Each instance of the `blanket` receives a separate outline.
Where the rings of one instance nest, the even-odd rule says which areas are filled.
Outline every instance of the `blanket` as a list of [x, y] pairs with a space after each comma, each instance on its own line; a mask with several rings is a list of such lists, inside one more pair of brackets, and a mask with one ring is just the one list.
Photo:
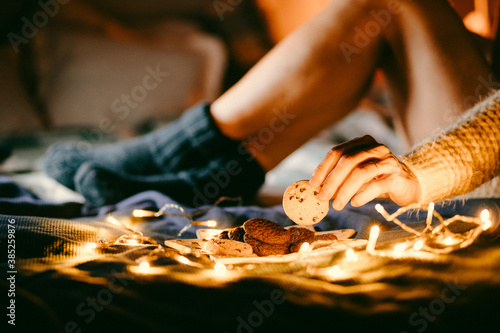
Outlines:
[[[5, 300], [3, 321], [14, 331], [61, 332], [96, 332], [127, 330], [161, 330], [171, 332], [212, 331], [233, 332], [284, 331], [298, 332], [322, 327], [341, 332], [471, 332], [490, 331], [496, 324], [495, 316], [500, 304], [500, 244], [494, 239], [484, 239], [463, 250], [446, 255], [397, 258], [357, 251], [359, 262], [346, 264], [343, 252], [330, 255], [326, 267], [343, 268], [343, 274], [325, 274], [324, 267], [313, 263], [281, 263], [230, 267], [219, 276], [211, 261], [204, 256], [185, 253], [181, 261], [178, 253], [163, 250], [164, 240], [171, 238], [196, 238], [196, 229], [178, 209], [167, 209], [164, 215], [153, 219], [130, 219], [133, 209], [158, 210], [166, 204], [177, 205], [169, 197], [157, 192], [143, 192], [112, 206], [91, 209], [80, 203], [56, 203], [44, 202], [28, 191], [3, 178], [0, 186], [2, 214], [0, 220], [2, 257], [0, 268], [8, 276], [0, 283]], [[340, 212], [331, 210], [324, 220], [314, 227], [319, 230], [355, 229], [355, 238], [368, 239], [370, 227], [375, 223], [381, 226], [380, 244], [403, 240], [409, 236], [407, 232], [382, 218], [373, 208], [378, 200], [360, 208], [348, 207]], [[243, 206], [227, 201], [218, 205], [184, 209], [185, 213], [199, 221], [216, 220], [220, 229], [235, 226], [252, 217], [266, 218], [285, 226], [292, 224], [280, 205], [271, 207]], [[437, 204], [436, 209], [444, 218], [456, 215], [477, 216], [482, 209], [489, 208], [493, 221], [498, 221], [500, 199], [475, 199], [466, 201], [453, 201]], [[425, 226], [426, 211], [414, 210], [400, 216], [401, 222], [420, 230]], [[139, 232], [151, 240], [138, 244], [112, 243], [124, 236], [133, 236]], [[138, 264], [146, 255], [153, 270], [145, 273], [138, 270]], [[121, 221], [126, 220], [129, 228], [108, 222], [109, 215]], [[394, 212], [398, 207], [388, 202], [382, 202], [387, 211]], [[88, 243], [104, 245], [97, 248], [87, 248]]]

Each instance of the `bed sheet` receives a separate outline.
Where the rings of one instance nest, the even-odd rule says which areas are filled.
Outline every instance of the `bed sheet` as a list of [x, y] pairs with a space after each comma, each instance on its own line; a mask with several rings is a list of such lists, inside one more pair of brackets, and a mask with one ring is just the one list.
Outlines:
[[[346, 263], [344, 253], [327, 257], [328, 267], [341, 267], [347, 275], [321, 274], [322, 263], [306, 262], [229, 267], [227, 271], [218, 272], [211, 261], [201, 255], [158, 251], [164, 239], [176, 236], [189, 221], [176, 209], [168, 210], [160, 218], [143, 220], [131, 219], [131, 211], [140, 208], [155, 211], [168, 203], [176, 205], [171, 199], [157, 192], [143, 192], [116, 205], [88, 211], [80, 205], [82, 216], [70, 219], [36, 217], [36, 210], [44, 205], [43, 200], [35, 206], [25, 206], [21, 199], [17, 204], [21, 212], [30, 208], [33, 216], [0, 215], [1, 248], [6, 248], [10, 226], [15, 225], [16, 266], [9, 268], [5, 249], [0, 267], [12, 280], [2, 280], [3, 295], [8, 295], [14, 283], [15, 315], [16, 331], [58, 332], [71, 331], [92, 332], [144, 330], [159, 330], [171, 332], [192, 332], [205, 331], [238, 332], [281, 331], [300, 332], [327, 328], [341, 332], [488, 332], [497, 325], [496, 315], [500, 302], [500, 243], [495, 240], [485, 240], [459, 252], [427, 258], [420, 257], [398, 258], [368, 254], [357, 248], [358, 262]], [[356, 230], [355, 238], [368, 238], [369, 229], [376, 221], [382, 228], [379, 246], [407, 238], [408, 233], [383, 219], [374, 209], [375, 202], [360, 208], [349, 207], [341, 212], [331, 211], [316, 229], [321, 230], [352, 228]], [[219, 205], [185, 210], [186, 214], [195, 214], [197, 221], [216, 220], [219, 228], [238, 225], [251, 217], [264, 217], [283, 225], [291, 224], [280, 206], [270, 207]], [[500, 200], [475, 199], [438, 204], [436, 208], [444, 217], [456, 214], [472, 216], [488, 207], [492, 213], [492, 220], [498, 221]], [[416, 228], [425, 226], [426, 211], [412, 211], [400, 217], [401, 221]], [[113, 242], [138, 232], [156, 241], [133, 244]], [[145, 272], [140, 269], [140, 261], [146, 254], [151, 268]], [[181, 238], [194, 238], [196, 227], [192, 226], [182, 234]], [[107, 222], [110, 214], [129, 228]], [[62, 213], [63, 204], [51, 206], [52, 211]], [[382, 201], [389, 213], [398, 207]], [[22, 192], [24, 196], [31, 197], [30, 192]], [[102, 245], [89, 248], [89, 243]]]
[[[323, 259], [322, 264], [307, 262], [230, 267], [222, 276], [214, 268], [214, 263], [204, 256], [181, 254], [189, 261], [180, 260], [179, 253], [157, 251], [168, 238], [195, 238], [197, 227], [191, 226], [179, 235], [189, 221], [175, 209], [168, 210], [166, 215], [155, 219], [130, 218], [134, 209], [158, 210], [166, 204], [177, 205], [169, 197], [157, 192], [140, 193], [115, 205], [94, 209], [86, 207], [82, 198], [47, 178], [39, 169], [39, 161], [49, 143], [63, 138], [50, 136], [37, 138], [23, 149], [19, 145], [8, 165], [19, 167], [0, 179], [0, 242], [2, 257], [0, 269], [8, 275], [0, 284], [4, 297], [15, 302], [14, 310], [6, 309], [5, 323], [14, 315], [15, 331], [60, 332], [93, 332], [143, 330], [178, 332], [212, 331], [233, 332], [283, 331], [298, 332], [329, 329], [342, 332], [494, 332], [497, 325], [496, 316], [500, 303], [500, 243], [495, 239], [483, 239], [464, 250], [431, 258], [413, 257], [398, 258], [368, 254], [356, 248], [358, 262], [347, 263], [344, 251]], [[184, 208], [187, 214], [196, 214], [196, 221], [215, 220], [218, 228], [234, 227], [253, 217], [266, 218], [285, 226], [291, 224], [279, 203], [283, 189], [295, 180], [308, 178], [331, 145], [348, 137], [332, 137], [329, 131], [307, 143], [269, 173], [260, 195], [269, 199], [266, 206], [240, 206], [230, 203], [206, 207]], [[371, 227], [375, 222], [382, 227], [378, 245], [382, 248], [407, 239], [409, 233], [383, 219], [373, 206], [381, 202], [390, 213], [399, 208], [387, 201], [377, 201], [359, 208], [349, 206], [341, 212], [331, 210], [316, 230], [354, 229], [356, 239], [368, 239]], [[490, 209], [493, 221], [499, 221], [499, 199], [471, 199], [438, 203], [436, 209], [445, 217], [455, 215], [477, 216], [484, 207]], [[399, 218], [405, 223], [420, 230], [424, 227], [426, 211], [414, 210]], [[7, 254], [10, 229], [15, 231], [15, 266], [10, 268]], [[135, 244], [115, 242], [132, 237], [139, 232], [154, 241]], [[138, 266], [144, 255], [150, 259], [151, 270], [144, 273]], [[130, 229], [108, 222], [109, 215], [129, 225]], [[386, 131], [388, 144], [394, 144], [392, 133]], [[344, 130], [353, 135], [363, 131], [347, 131], [353, 127], [346, 126]]]
[[[284, 190], [293, 182], [303, 179], [309, 179], [315, 168], [321, 161], [331, 147], [344, 141], [367, 134], [374, 136], [378, 141], [386, 145], [396, 154], [402, 153], [402, 149], [394, 132], [388, 125], [383, 122], [382, 118], [373, 112], [368, 110], [359, 109], [334, 126], [327, 128], [294, 152], [266, 175], [265, 181], [258, 194], [258, 203], [267, 206], [279, 204]], [[0, 142], [3, 142], [12, 148], [12, 156], [0, 165], [0, 174], [8, 175], [16, 182], [24, 187], [29, 189], [43, 199], [56, 202], [83, 202], [84, 198], [77, 193], [66, 188], [44, 174], [41, 169], [41, 160], [47, 149], [54, 143], [71, 141], [98, 147], [96, 143], [89, 140], [87, 133], [92, 132], [92, 128], [86, 127], [76, 128], [56, 129], [48, 131], [35, 131], [29, 134], [14, 134], [0, 137]], [[112, 133], [106, 134], [102, 133], [99, 145], [111, 143], [121, 139]], [[160, 122], [157, 126], [166, 125]]]

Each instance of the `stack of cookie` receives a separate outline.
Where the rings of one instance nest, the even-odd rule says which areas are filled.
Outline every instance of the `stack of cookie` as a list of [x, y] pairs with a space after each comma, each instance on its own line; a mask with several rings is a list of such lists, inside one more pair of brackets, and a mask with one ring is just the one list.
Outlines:
[[332, 234], [326, 235], [316, 235], [312, 230], [302, 227], [292, 227], [287, 229], [273, 222], [263, 218], [254, 218], [247, 221], [241, 226], [225, 230], [220, 233], [216, 239], [211, 239], [207, 244], [207, 249], [214, 254], [233, 256], [247, 256], [249, 252], [259, 256], [278, 255], [282, 255], [290, 253], [298, 252], [303, 243], [307, 242], [311, 244], [319, 240], [336, 240], [336, 236]]

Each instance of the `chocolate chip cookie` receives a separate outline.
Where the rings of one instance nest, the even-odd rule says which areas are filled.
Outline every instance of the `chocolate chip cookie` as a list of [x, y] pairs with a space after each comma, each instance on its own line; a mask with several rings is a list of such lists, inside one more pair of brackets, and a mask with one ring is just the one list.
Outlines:
[[304, 225], [306, 226], [318, 223], [327, 215], [330, 206], [328, 201], [322, 201], [317, 198], [320, 188], [315, 188], [310, 185], [308, 180], [302, 180], [292, 184], [285, 190], [282, 203], [286, 214], [291, 220], [300, 225]]
[[247, 232], [244, 237], [245, 243], [251, 246], [253, 252], [259, 256], [280, 255], [285, 255], [288, 251], [288, 243], [282, 244], [271, 244], [265, 243], [251, 236], [250, 237]]
[[245, 233], [245, 231], [243, 227], [241, 226], [230, 229], [228, 232], [228, 238], [232, 240], [243, 242], [244, 242], [244, 238], [243, 237]]
[[206, 246], [206, 250], [210, 251], [212, 254], [228, 256], [249, 256], [253, 254], [252, 245], [241, 242], [228, 239], [222, 239], [212, 238], [207, 242]]
[[312, 241], [316, 241], [325, 240], [325, 241], [332, 240], [337, 240], [338, 238], [335, 234], [329, 233], [325, 234], [316, 235], [314, 236], [314, 240]]
[[258, 240], [264, 243], [276, 245], [281, 245], [285, 244], [288, 246], [290, 239], [290, 232], [286, 229], [274, 222], [268, 220], [264, 218], [255, 218], [247, 220], [243, 225], [243, 228], [245, 232], [245, 236], [249, 236]]
[[224, 230], [218, 234], [217, 238], [220, 239], [229, 239], [229, 234], [228, 236], [229, 230], [225, 229], [227, 230]]
[[292, 244], [303, 240], [310, 241], [314, 238], [315, 233], [311, 230], [306, 228], [300, 227], [292, 227], [287, 229], [289, 230], [291, 236], [290, 239], [290, 243]]

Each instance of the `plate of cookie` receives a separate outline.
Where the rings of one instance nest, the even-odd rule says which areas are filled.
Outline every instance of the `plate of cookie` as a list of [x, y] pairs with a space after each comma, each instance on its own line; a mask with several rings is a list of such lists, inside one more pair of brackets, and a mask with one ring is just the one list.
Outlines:
[[312, 187], [307, 180], [301, 180], [290, 185], [284, 193], [283, 198], [283, 207], [286, 214], [296, 225], [285, 227], [264, 218], [253, 218], [248, 220], [240, 226], [226, 229], [200, 229], [196, 231], [197, 240], [181, 240], [169, 241], [165, 244], [181, 251], [198, 251], [203, 254], [209, 255], [212, 260], [226, 264], [253, 263], [290, 262], [302, 258], [308, 258], [332, 253], [366, 245], [367, 241], [358, 239], [350, 239], [356, 232], [352, 229], [347, 229], [317, 232], [313, 226], [321, 221], [329, 211], [329, 202], [318, 200], [320, 188]]
[[261, 218], [254, 218], [246, 221], [242, 226], [226, 229], [200, 229], [196, 231], [198, 239], [169, 241], [167, 245], [181, 251], [189, 251], [196, 250], [208, 255], [213, 261], [228, 264], [259, 263], [280, 263], [293, 261], [300, 257], [308, 257], [327, 252], [343, 251], [350, 247], [362, 246], [366, 244], [365, 240], [348, 239], [354, 235], [355, 230], [349, 229], [316, 232], [313, 226], [302, 226], [298, 225], [283, 227], [271, 221]]

